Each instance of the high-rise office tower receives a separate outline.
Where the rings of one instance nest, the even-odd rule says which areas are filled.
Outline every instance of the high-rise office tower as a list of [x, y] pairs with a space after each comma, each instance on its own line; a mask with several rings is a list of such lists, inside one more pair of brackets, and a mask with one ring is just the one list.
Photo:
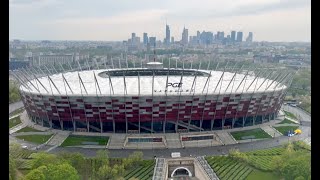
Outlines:
[[166, 25], [166, 33], [165, 44], [169, 45], [170, 43], [170, 30], [169, 25]]
[[252, 42], [253, 40], [253, 33], [251, 32], [250, 31], [246, 40], [246, 42]]
[[147, 33], [143, 33], [143, 44], [146, 45], [147, 45], [148, 41], [148, 37]]
[[174, 37], [171, 37], [171, 42], [173, 45], [174, 41]]
[[132, 33], [131, 39], [133, 39], [137, 36], [136, 35], [135, 33]]
[[156, 44], [156, 37], [149, 37], [149, 43], [151, 47], [155, 46]]
[[231, 31], [231, 41], [234, 42], [235, 42], [236, 38], [236, 31]]
[[242, 42], [243, 36], [243, 32], [237, 32], [237, 39], [236, 37], [237, 41], [238, 42]]
[[185, 26], [182, 33], [182, 40], [181, 40], [183, 44], [188, 44], [188, 29], [185, 29]]
[[220, 40], [224, 40], [224, 32], [222, 32], [224, 31], [220, 32], [220, 37], [219, 38]]

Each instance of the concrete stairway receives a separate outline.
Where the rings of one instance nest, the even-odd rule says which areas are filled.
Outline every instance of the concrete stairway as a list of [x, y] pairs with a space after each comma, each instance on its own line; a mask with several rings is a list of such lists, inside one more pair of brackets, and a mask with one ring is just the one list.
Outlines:
[[110, 149], [123, 149], [124, 147], [124, 146], [126, 139], [126, 134], [112, 134], [110, 137], [109, 141], [107, 145], [107, 148]]
[[47, 144], [47, 145], [54, 146], [60, 146], [65, 140], [69, 135], [69, 132], [63, 131], [60, 132], [55, 134]]
[[261, 129], [271, 136], [272, 137], [277, 137], [282, 136], [281, 132], [280, 134], [279, 131], [275, 130], [273, 127], [269, 126], [261, 126]]
[[180, 138], [180, 135], [177, 133], [171, 133], [169, 134], [165, 134], [165, 138], [167, 143], [167, 147], [170, 148], [181, 148], [182, 146]]
[[216, 132], [216, 133], [218, 137], [221, 141], [222, 143], [226, 145], [231, 144], [235, 144], [237, 143], [234, 139], [228, 132], [223, 131], [220, 131]]

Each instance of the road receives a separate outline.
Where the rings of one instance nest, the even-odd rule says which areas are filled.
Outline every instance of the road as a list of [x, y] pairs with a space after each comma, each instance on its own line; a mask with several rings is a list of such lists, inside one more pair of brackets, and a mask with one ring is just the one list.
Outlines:
[[284, 108], [282, 109], [290, 112], [294, 114], [300, 121], [304, 121], [311, 122], [311, 118], [310, 115], [303, 110], [299, 108], [290, 106], [288, 105], [283, 105], [282, 107]]
[[[239, 149], [241, 151], [249, 151], [257, 149], [262, 149], [274, 147], [279, 146], [293, 140], [297, 138], [302, 139], [306, 139], [309, 133], [305, 133], [298, 136], [290, 137], [282, 136], [278, 138], [258, 141], [247, 143], [238, 144], [222, 146], [194, 148], [178, 149], [159, 149], [149, 150], [151, 149], [145, 150], [129, 150], [125, 149], [121, 150], [109, 150], [109, 157], [118, 157], [120, 158], [127, 157], [135, 151], [142, 151], [145, 159], [151, 159], [155, 157], [162, 157], [166, 158], [171, 157], [171, 152], [180, 152], [182, 156], [196, 156], [217, 155], [228, 154], [229, 150], [233, 148]], [[88, 157], [96, 156], [96, 149], [74, 148], [63, 148], [59, 147], [51, 151], [51, 153], [56, 153], [65, 151], [72, 152], [79, 152], [83, 154]], [[308, 132], [309, 127], [302, 127], [302, 132]]]
[[18, 101], [20, 102], [17, 102], [9, 104], [9, 114], [14, 111], [23, 107], [24, 106], [22, 101]]

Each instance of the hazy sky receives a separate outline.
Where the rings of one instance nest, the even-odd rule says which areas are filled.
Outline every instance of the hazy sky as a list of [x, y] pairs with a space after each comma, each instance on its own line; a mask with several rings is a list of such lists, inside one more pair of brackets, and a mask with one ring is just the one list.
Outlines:
[[132, 31], [142, 38], [143, 32], [147, 32], [149, 36], [157, 36], [157, 39], [163, 40], [165, 33], [165, 27], [166, 19], [170, 26], [171, 34], [176, 40], [180, 40], [182, 31], [184, 26], [189, 29], [189, 35], [196, 35], [196, 31], [212, 31], [215, 35], [217, 31], [224, 31], [226, 36], [232, 30], [243, 31], [245, 39], [249, 31], [253, 32], [254, 37], [254, 41], [311, 41], [311, 0], [122, 0], [118, 1], [104, 0], [9, 0], [9, 7], [10, 21], [9, 25], [10, 39], [35, 40], [88, 40], [121, 41], [130, 38]]

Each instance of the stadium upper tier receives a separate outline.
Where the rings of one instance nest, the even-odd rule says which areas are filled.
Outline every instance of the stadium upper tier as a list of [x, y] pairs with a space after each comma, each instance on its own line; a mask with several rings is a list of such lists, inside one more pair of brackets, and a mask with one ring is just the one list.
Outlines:
[[246, 72], [242, 73], [236, 73], [216, 71], [189, 69], [166, 69], [131, 68], [129, 69], [107, 69], [69, 72], [56, 74], [33, 79], [20, 87], [24, 92], [28, 92], [36, 94], [65, 95], [102, 95], [106, 96], [140, 95], [140, 96], [149, 95], [159, 96], [164, 95], [184, 95], [193, 94], [197, 95], [202, 94], [216, 94], [264, 92], [285, 89], [285, 85], [273, 80], [255, 76], [251, 74], [246, 76]]

